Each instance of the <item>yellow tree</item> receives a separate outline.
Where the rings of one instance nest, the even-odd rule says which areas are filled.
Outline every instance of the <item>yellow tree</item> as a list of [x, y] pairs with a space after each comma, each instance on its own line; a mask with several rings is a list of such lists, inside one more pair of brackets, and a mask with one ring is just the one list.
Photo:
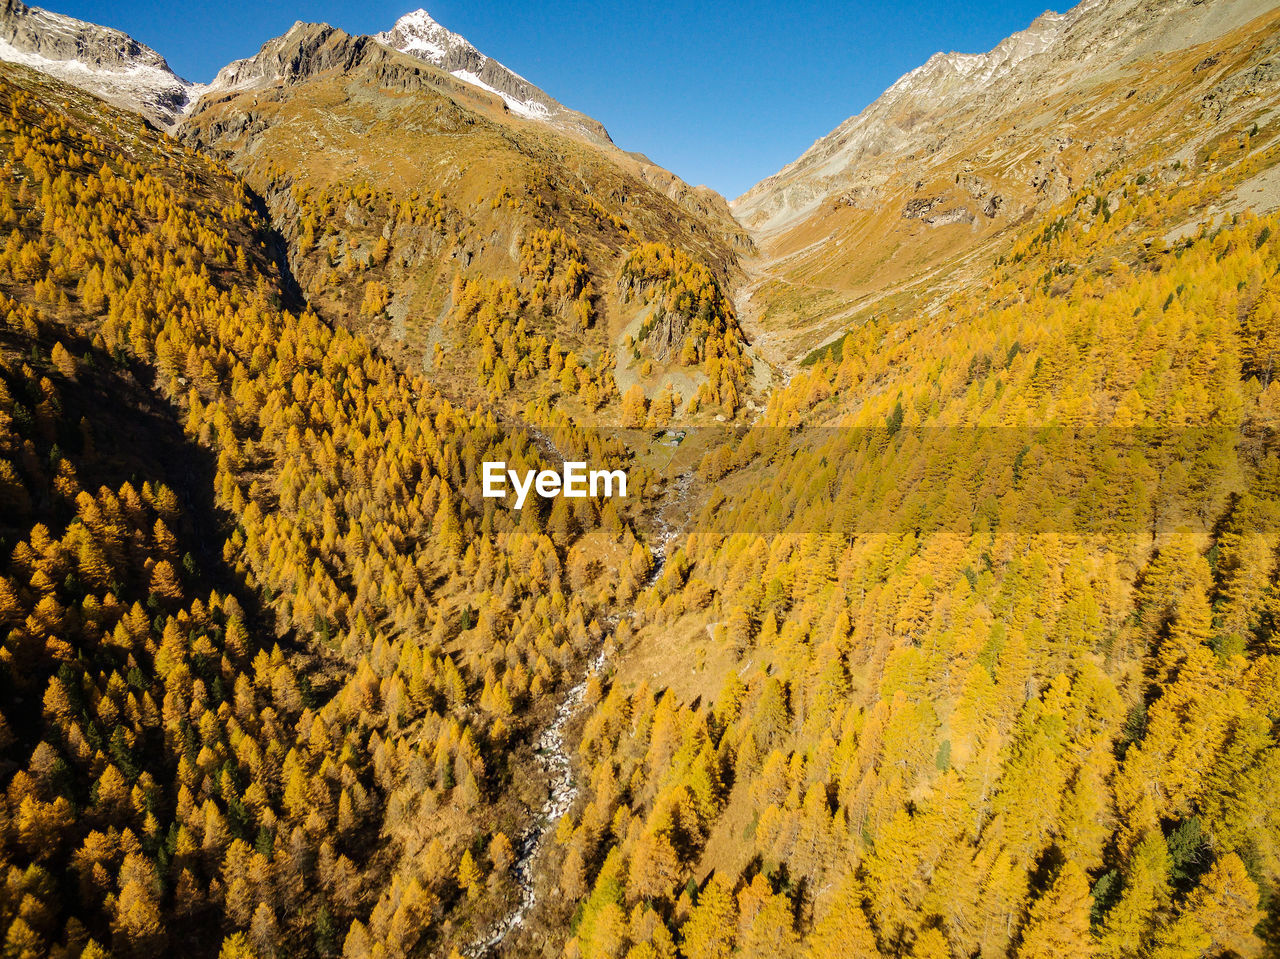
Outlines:
[[638, 382], [627, 389], [622, 398], [622, 422], [625, 427], [632, 428], [642, 427], [646, 422], [647, 404], [643, 388]]
[[842, 881], [837, 888], [825, 913], [818, 920], [807, 941], [807, 956], [811, 959], [823, 959], [834, 956], [843, 959], [879, 959], [880, 954], [876, 946], [875, 938], [862, 907], [863, 891], [859, 882], [852, 876]]
[[683, 951], [686, 956], [696, 956], [700, 959], [727, 959], [735, 945], [736, 911], [729, 883], [715, 873], [700, 894], [697, 902], [688, 919], [681, 928]]
[[1262, 917], [1258, 907], [1258, 889], [1235, 852], [1222, 856], [1188, 897], [1177, 918], [1159, 933], [1157, 948], [1152, 953], [1153, 959], [1197, 959], [1204, 956], [1222, 956], [1255, 957], [1261, 954], [1262, 944], [1253, 931]]
[[475, 899], [480, 893], [480, 881], [482, 877], [481, 872], [470, 851], [466, 850], [463, 854], [458, 867], [457, 876], [459, 884], [467, 893], [469, 898]]
[[1088, 880], [1080, 866], [1073, 861], [1067, 861], [1060, 870], [1052, 885], [1032, 906], [1017, 954], [1018, 959], [1061, 959], [1066, 956], [1088, 959], [1096, 953], [1090, 927], [1091, 898]]
[[1168, 878], [1170, 859], [1166, 843], [1158, 831], [1139, 842], [1134, 850], [1124, 875], [1125, 887], [1120, 899], [1107, 915], [1100, 935], [1100, 954], [1110, 959], [1126, 959], [1140, 954], [1161, 909], [1167, 904], [1169, 896]]
[[647, 832], [640, 837], [632, 851], [628, 879], [628, 890], [635, 899], [658, 899], [668, 896], [679, 879], [680, 862], [666, 834]]

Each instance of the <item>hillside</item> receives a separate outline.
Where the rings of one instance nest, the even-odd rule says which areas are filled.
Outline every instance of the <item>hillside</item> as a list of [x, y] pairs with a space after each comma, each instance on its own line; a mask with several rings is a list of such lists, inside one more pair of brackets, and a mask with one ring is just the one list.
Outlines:
[[[1095, 178], [1140, 155], [1163, 164], [1191, 162], [1199, 149], [1227, 133], [1274, 123], [1280, 73], [1276, 71], [1278, 11], [1270, 0], [1123, 0], [1105, 3], [1085, 1], [1063, 15], [1047, 13], [987, 54], [938, 54], [780, 171], [734, 201], [734, 213], [752, 230], [762, 253], [739, 300], [752, 332], [780, 360], [795, 362], [815, 346], [874, 316], [893, 316], [935, 306], [937, 297], [970, 283], [1029, 226]], [[1275, 177], [1266, 171], [1232, 207], [1267, 212], [1280, 205]]]
[[[685, 251], [718, 287], [727, 287], [738, 275], [737, 256], [751, 244], [718, 196], [697, 191], [610, 146], [578, 138], [508, 110], [505, 101], [426, 63], [327, 26], [298, 24], [235, 73], [259, 78], [237, 92], [206, 95], [180, 129], [182, 140], [228, 161], [264, 199], [290, 253], [291, 268], [302, 293], [326, 315], [365, 331], [410, 368], [430, 370], [436, 382], [458, 400], [485, 398], [514, 413], [532, 402], [557, 402], [585, 422], [618, 423], [620, 396], [639, 383], [650, 401], [674, 389], [677, 409], [731, 417], [760, 396], [770, 376], [766, 363], [755, 366], [727, 300], [708, 329], [680, 317], [678, 343], [655, 352], [639, 342], [662, 311], [629, 295], [630, 283], [621, 273], [625, 259], [647, 243]], [[476, 313], [482, 300], [493, 301], [483, 329], [476, 327]]]
[[[105, 103], [92, 92], [117, 61], [161, 70], [160, 55], [104, 28], [9, 3], [0, 77], [0, 927], [5, 957], [759, 959], [1265, 959], [1280, 950], [1280, 648], [1280, 71], [1280, 10], [1258, 0], [1086, 0], [979, 55], [940, 54], [733, 205], [614, 145], [605, 131], [417, 10], [373, 38], [302, 20], [162, 115], [145, 84]], [[483, 463], [524, 470], [579, 461], [626, 472], [627, 495], [488, 497]]]
[[[366, 339], [279, 305], [285, 298], [276, 264], [263, 257], [267, 226], [227, 169], [92, 98], [19, 67], [0, 66], [5, 218], [10, 234], [0, 279], [8, 319], [1, 337], [0, 468], [5, 554], [0, 576], [6, 788], [2, 854], [9, 881], [0, 900], [8, 947], [23, 955], [218, 954], [268, 954], [287, 936], [300, 954], [337, 955], [363, 940], [431, 952], [466, 943], [513, 892], [504, 871], [539, 783], [529, 739], [602, 631], [602, 609], [618, 578], [607, 567], [646, 554], [614, 507], [583, 500], [573, 511], [509, 513], [478, 497], [478, 451], [517, 460], [534, 456], [527, 437], [502, 432], [487, 413], [466, 414], [374, 352]], [[573, 552], [580, 530], [601, 528], [586, 557]]]
[[[613, 956], [616, 936], [639, 956], [677, 944], [683, 955], [922, 956], [1259, 956], [1274, 921], [1278, 834], [1269, 796], [1276, 777], [1274, 595], [1277, 537], [1275, 338], [1280, 269], [1276, 216], [1215, 217], [1213, 211], [1280, 158], [1277, 127], [1204, 143], [1192, 168], [1159, 174], [1140, 162], [1125, 163], [1021, 231], [1009, 256], [927, 314], [864, 324], [774, 395], [762, 425], [742, 435], [705, 436], [689, 495], [696, 506], [661, 580], [636, 599], [631, 644], [620, 652], [617, 680], [584, 725], [579, 757], [594, 774], [584, 805], [560, 828], [562, 887], [582, 892], [571, 955]], [[1170, 243], [1151, 235], [1161, 216], [1204, 224]]]

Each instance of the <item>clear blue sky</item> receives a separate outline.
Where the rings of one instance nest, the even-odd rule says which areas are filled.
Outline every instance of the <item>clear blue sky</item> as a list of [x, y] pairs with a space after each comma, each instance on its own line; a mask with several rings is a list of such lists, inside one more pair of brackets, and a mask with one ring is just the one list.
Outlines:
[[867, 105], [900, 76], [938, 51], [983, 52], [1045, 11], [1045, 0], [895, 0], [828, 2], [813, 0], [774, 4], [658, 0], [615, 3], [575, 0], [523, 3], [500, 0], [327, 0], [313, 4], [276, 0], [36, 0], [53, 10], [121, 29], [161, 52], [176, 72], [190, 80], [207, 81], [228, 61], [255, 53], [265, 40], [284, 33], [295, 20], [324, 21], [355, 34], [387, 29], [402, 14], [423, 4], [434, 18], [566, 104], [601, 120], [621, 148], [640, 151], [692, 183], [706, 183], [731, 198], [800, 155], [812, 142]]

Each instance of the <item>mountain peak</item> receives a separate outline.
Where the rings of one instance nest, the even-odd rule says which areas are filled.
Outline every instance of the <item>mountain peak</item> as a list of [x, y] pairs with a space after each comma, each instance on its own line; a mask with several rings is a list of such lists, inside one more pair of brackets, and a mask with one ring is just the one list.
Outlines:
[[375, 35], [374, 39], [387, 46], [432, 62], [441, 67], [454, 51], [474, 54], [482, 60], [487, 60], [470, 42], [460, 35], [449, 30], [432, 18], [425, 9], [419, 8], [400, 17], [390, 30]]
[[159, 53], [120, 31], [24, 4], [18, 0], [0, 2], [0, 60], [26, 65], [87, 90], [116, 105], [133, 110], [164, 127], [172, 127], [191, 106], [200, 89], [177, 76]]
[[398, 28], [421, 30], [444, 29], [429, 13], [425, 8], [419, 8], [403, 15], [397, 20], [394, 26]]
[[400, 17], [390, 30], [373, 35], [376, 42], [436, 66], [464, 82], [499, 96], [511, 113], [526, 118], [539, 120], [561, 128], [569, 129], [598, 143], [611, 143], [607, 133], [597, 122], [568, 109], [519, 74], [479, 51], [470, 41], [440, 24], [425, 9], [419, 8]]

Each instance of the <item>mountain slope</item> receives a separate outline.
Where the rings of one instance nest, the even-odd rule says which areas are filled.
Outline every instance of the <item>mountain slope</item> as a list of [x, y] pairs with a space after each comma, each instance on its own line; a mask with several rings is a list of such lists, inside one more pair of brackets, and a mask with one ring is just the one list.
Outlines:
[[[403, 254], [371, 264], [365, 251], [353, 248], [345, 267], [360, 263], [364, 286], [335, 288], [332, 252], [294, 261], [316, 302], [376, 334], [385, 348], [417, 365], [429, 361], [431, 351], [462, 359], [473, 349], [461, 320], [443, 337], [438, 322], [451, 306], [453, 278], [484, 250], [473, 275], [515, 277], [524, 245], [538, 242], [536, 230], [585, 230], [593, 238], [582, 245], [588, 286], [548, 311], [552, 321], [535, 332], [535, 369], [551, 369], [567, 357], [580, 372], [586, 409], [607, 408], [640, 379], [648, 401], [725, 416], [756, 404], [772, 373], [762, 363], [757, 370], [731, 310], [711, 324], [673, 315], [649, 296], [632, 304], [616, 271], [623, 257], [648, 241], [693, 254], [690, 268], [706, 264], [720, 285], [734, 282], [737, 256], [752, 244], [718, 193], [690, 186], [646, 159], [617, 149], [600, 123], [566, 108], [418, 10], [378, 37], [354, 37], [328, 25], [298, 22], [284, 35], [266, 42], [256, 55], [228, 64], [208, 86], [193, 86], [173, 76], [161, 57], [119, 32], [13, 3], [5, 8], [10, 57], [108, 97], [226, 159], [266, 196], [279, 223], [295, 240], [301, 229], [295, 215], [300, 197], [283, 197], [281, 187], [359, 190], [374, 181], [388, 187], [387, 208], [454, 189], [473, 230], [467, 237], [456, 219], [448, 228], [460, 242], [435, 238]], [[440, 374], [460, 398], [476, 393], [475, 361]], [[397, 290], [390, 303], [368, 315], [362, 290], [374, 281]], [[544, 386], [508, 395], [510, 408], [551, 397]], [[530, 372], [522, 345], [488, 387], [500, 391], [514, 361]], [[523, 192], [533, 207], [503, 206], [502, 199]], [[658, 339], [639, 345], [656, 323], [663, 329]], [[323, 233], [342, 232], [343, 227], [325, 224]]]
[[[522, 114], [501, 94], [369, 38], [303, 22], [233, 67], [169, 137], [75, 88], [21, 66], [0, 65], [0, 621], [0, 924], [6, 955], [66, 957], [467, 956], [664, 959], [1257, 959], [1275, 953], [1280, 925], [1280, 466], [1280, 215], [1270, 213], [1280, 162], [1275, 13], [1235, 0], [1196, 5], [1123, 1], [1048, 17], [989, 57], [935, 59], [833, 153], [814, 190], [855, 185], [807, 207], [804, 171], [771, 187], [799, 216], [759, 208], [760, 257], [721, 203], [613, 147]], [[631, 470], [629, 497], [538, 500], [520, 512], [481, 494], [481, 461], [536, 467], [571, 459]], [[759, 354], [762, 340], [791, 361], [835, 333], [778, 383]], [[932, 96], [955, 123], [955, 139], [925, 116]]]
[[1280, 168], [1280, 122], [1239, 130], [1186, 132], [1184, 162], [1138, 150], [1013, 230], [1007, 252], [922, 308], [867, 318], [776, 392], [758, 426], [735, 435], [699, 433], [687, 475], [686, 515], [661, 578], [637, 597], [614, 683], [584, 724], [578, 756], [592, 780], [561, 826], [551, 876], [572, 899], [555, 915], [574, 931], [564, 956], [741, 954], [798, 957], [1197, 959], [1272, 955], [1280, 909], [1280, 824], [1271, 797], [1280, 767], [1277, 590], [1280, 586], [1280, 214], [1255, 215], [1256, 185]]
[[[226, 168], [80, 90], [20, 66], [0, 64], [0, 210], [9, 238], [0, 255], [0, 760], [3, 764], [0, 919], [7, 951], [24, 956], [330, 956], [379, 949], [393, 955], [444, 955], [467, 946], [519, 893], [508, 867], [544, 784], [531, 739], [604, 636], [602, 605], [626, 557], [649, 555], [634, 533], [631, 504], [582, 499], [573, 510], [500, 510], [479, 495], [480, 452], [519, 463], [543, 458], [528, 436], [452, 406], [422, 378], [381, 357], [366, 338], [279, 304], [287, 298], [276, 263], [267, 257], [269, 229], [245, 185]], [[617, 454], [595, 448], [593, 461], [615, 463]]]
[[1273, 0], [1122, 0], [1106, 3], [1088, 0], [1064, 14], [1047, 14], [985, 55], [939, 54], [895, 84], [868, 108], [820, 140], [793, 163], [734, 201], [734, 213], [751, 228], [763, 251], [751, 312], [764, 316], [783, 353], [794, 359], [870, 310], [892, 309], [907, 295], [914, 299], [958, 272], [970, 255], [996, 256], [1017, 225], [1047, 210], [1116, 162], [1148, 151], [1170, 163], [1223, 131], [1270, 121], [1280, 79], [1277, 69], [1277, 8]]
[[119, 31], [23, 4], [20, 0], [5, 0], [0, 13], [0, 60], [28, 65], [94, 93], [117, 106], [138, 112], [162, 127], [171, 127], [198, 97], [202, 88], [177, 77], [160, 54]]
[[[290, 64], [272, 61], [266, 48], [256, 55], [224, 66], [211, 84], [193, 84], [175, 75], [161, 55], [120, 31], [24, 4], [19, 0], [5, 0], [0, 13], [0, 60], [28, 65], [94, 93], [123, 108], [138, 112], [164, 128], [173, 127], [206, 91], [242, 89], [290, 74]], [[599, 122], [564, 106], [522, 77], [477, 50], [468, 40], [436, 23], [423, 9], [403, 15], [391, 28], [368, 39], [438, 67], [470, 85], [500, 97], [507, 109], [522, 117], [536, 119], [597, 143], [612, 144], [607, 132]], [[309, 27], [300, 21], [284, 36], [292, 38], [295, 32]], [[268, 48], [279, 46], [277, 40], [266, 43]]]
[[[688, 414], [731, 415], [757, 402], [770, 374], [765, 365], [756, 370], [724, 297], [710, 326], [689, 316], [659, 324], [672, 311], [639, 292], [620, 275], [626, 257], [651, 242], [688, 254], [687, 271], [703, 266], [725, 288], [737, 277], [737, 257], [750, 243], [718, 194], [689, 187], [670, 174], [619, 150], [511, 111], [503, 99], [432, 64], [328, 26], [299, 24], [251, 58], [227, 68], [178, 131], [186, 142], [227, 160], [264, 197], [291, 250], [293, 270], [304, 294], [329, 316], [370, 332], [384, 348], [413, 368], [426, 368], [455, 399], [498, 398], [509, 413], [553, 398], [584, 416], [616, 420], [621, 395], [639, 382], [649, 401], [662, 394]], [[510, 314], [494, 329], [478, 329], [462, 285], [498, 282], [522, 286], [521, 320]], [[576, 278], [564, 287], [532, 266], [549, 253], [548, 269], [565, 269]], [[675, 267], [677, 258], [657, 255], [664, 271]], [[492, 349], [512, 337], [498, 361]], [[561, 291], [548, 301], [543, 286]], [[679, 309], [697, 312], [694, 299]]]

